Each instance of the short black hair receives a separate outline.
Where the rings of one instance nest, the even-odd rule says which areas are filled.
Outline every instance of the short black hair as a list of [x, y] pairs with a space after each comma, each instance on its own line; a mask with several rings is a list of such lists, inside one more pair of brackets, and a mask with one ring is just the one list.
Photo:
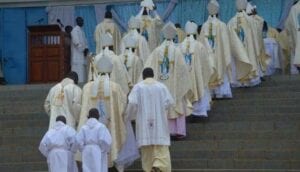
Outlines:
[[78, 85], [78, 74], [76, 72], [72, 71], [70, 72], [65, 76], [68, 78], [72, 79], [76, 85], [77, 83]]
[[175, 26], [177, 28], [181, 28], [181, 27], [180, 23], [176, 23]]
[[78, 23], [81, 19], [83, 22], [83, 18], [81, 17], [76, 17], [76, 22]]
[[65, 125], [66, 123], [66, 118], [63, 116], [61, 115], [56, 117], [56, 121], [60, 121], [64, 123]]
[[105, 14], [105, 18], [107, 18], [111, 19], [112, 18], [112, 14], [111, 11], [106, 11]]
[[153, 78], [154, 77], [154, 73], [152, 68], [145, 68], [143, 71], [143, 79], [149, 78]]
[[200, 34], [202, 29], [202, 25], [198, 25], [197, 31], [199, 35]]
[[99, 116], [99, 112], [98, 109], [94, 108], [93, 108], [89, 110], [89, 113], [88, 118], [94, 118], [98, 120], [100, 115]]
[[72, 26], [68, 25], [65, 27], [65, 32], [67, 33], [71, 33], [71, 32], [73, 28]]

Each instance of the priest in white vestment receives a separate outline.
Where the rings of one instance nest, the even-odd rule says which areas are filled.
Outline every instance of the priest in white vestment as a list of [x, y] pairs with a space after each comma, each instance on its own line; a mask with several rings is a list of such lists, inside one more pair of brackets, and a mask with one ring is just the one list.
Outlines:
[[173, 40], [176, 35], [176, 29], [173, 23], [170, 22], [164, 26], [163, 31], [163, 35], [165, 39], [163, 43], [152, 52], [147, 61], [144, 67], [151, 67], [154, 71], [154, 78], [159, 81], [165, 84], [171, 93], [175, 101], [175, 107], [171, 109], [168, 115], [169, 119], [169, 126], [171, 135], [179, 139], [186, 137], [186, 116], [191, 114], [191, 110], [192, 106], [189, 100], [190, 100], [192, 95], [191, 87], [191, 81], [188, 69], [185, 63], [183, 55], [181, 52], [179, 47], [174, 44]]
[[105, 125], [99, 122], [99, 113], [97, 109], [90, 109], [88, 119], [85, 124], [81, 128], [78, 133], [76, 137], [76, 145], [82, 154], [82, 166], [83, 172], [108, 172], [108, 154], [110, 150], [112, 143], [112, 139], [111, 135], [109, 131]]
[[154, 74], [152, 68], [145, 68], [143, 72], [143, 80], [134, 86], [128, 98], [129, 103], [126, 111], [128, 118], [136, 121], [136, 132], [137, 142], [141, 152], [142, 169], [146, 172], [158, 171], [167, 172], [171, 172], [171, 165], [169, 149], [170, 143], [170, 135], [168, 127], [168, 112], [170, 108], [174, 105], [174, 101], [167, 87], [163, 84], [154, 79]]
[[53, 126], [58, 115], [62, 115], [66, 117], [67, 121], [66, 120], [67, 125], [72, 126], [70, 127], [74, 128], [78, 127], [76, 126], [78, 122], [81, 108], [81, 100], [82, 92], [81, 88], [77, 86], [78, 82], [78, 77], [76, 73], [77, 72], [70, 72], [62, 81], [51, 88], [44, 103], [44, 107], [46, 112], [50, 117], [49, 124], [49, 128], [50, 130]]
[[[140, 20], [141, 25], [140, 26], [140, 31], [141, 35], [143, 35], [148, 42], [150, 50], [151, 51], [153, 51], [156, 47], [160, 45], [161, 39], [160, 35], [163, 24], [162, 20], [161, 19], [157, 13], [155, 9], [155, 6], [152, 0], [143, 0], [141, 3], [141, 7], [142, 7], [138, 15], [136, 16], [138, 20]], [[152, 12], [154, 16], [151, 15]]]
[[192, 85], [193, 99], [192, 98], [193, 106], [193, 111], [192, 115], [194, 116], [207, 117], [207, 111], [210, 110], [210, 103], [211, 99], [209, 87], [209, 83], [210, 79], [215, 72], [215, 69], [213, 65], [213, 59], [209, 55], [207, 49], [201, 42], [197, 41], [197, 29], [198, 27], [196, 23], [188, 21], [185, 26], [185, 31], [187, 36], [184, 40], [180, 45], [180, 49], [183, 54], [183, 58], [188, 69]]
[[136, 55], [136, 51], [138, 46], [137, 40], [132, 37], [126, 37], [122, 40], [124, 41], [125, 51], [119, 56], [121, 60], [128, 72], [133, 85], [137, 83], [143, 69], [143, 62], [141, 58], [140, 58]]
[[257, 47], [259, 47], [257, 44], [256, 37], [254, 32], [257, 31], [251, 26], [255, 26], [255, 22], [251, 17], [247, 15], [246, 11], [247, 4], [247, 0], [236, 0], [237, 9], [238, 11], [236, 15], [229, 21], [228, 25], [229, 33], [229, 37], [231, 45], [231, 52], [233, 57], [232, 62], [232, 86], [237, 87], [246, 87], [258, 85], [261, 82], [260, 77], [260, 66], [257, 53]]
[[291, 74], [299, 74], [298, 70], [297, 72], [297, 66], [299, 69], [300, 65], [300, 21], [300, 2], [298, 1], [297, 3], [293, 5], [291, 9], [288, 17], [286, 20], [285, 26], [285, 30], [286, 30], [288, 35], [290, 48], [291, 50], [291, 61], [290, 59], [291, 67]]
[[265, 21], [262, 17], [257, 14], [256, 6], [248, 2], [246, 10], [247, 14], [253, 19], [254, 22], [254, 26], [253, 24], [251, 25], [253, 30], [254, 30], [254, 39], [253, 37], [255, 44], [256, 56], [257, 56], [259, 64], [260, 77], [263, 77], [265, 74], [268, 66], [271, 60], [270, 56], [267, 54], [266, 53], [263, 38], [263, 29], [264, 21]]
[[88, 53], [88, 45], [86, 37], [84, 32], [82, 28], [84, 23], [83, 19], [81, 17], [77, 17], [76, 20], [77, 25], [75, 26], [71, 32], [71, 70], [76, 72], [78, 75], [78, 81], [79, 83], [83, 83], [87, 82], [87, 66], [86, 57]]
[[221, 21], [218, 17], [219, 7], [219, 3], [215, 0], [211, 0], [207, 7], [209, 14], [208, 20], [203, 24], [201, 33], [200, 34], [200, 40], [206, 47], [210, 55], [213, 59], [213, 63], [216, 70], [216, 75], [212, 79], [209, 84], [212, 89], [212, 93], [213, 97], [218, 98], [232, 98], [232, 94], [230, 84], [229, 76], [231, 73], [231, 56], [229, 36], [227, 27], [225, 23]]
[[73, 128], [66, 125], [66, 118], [63, 116], [57, 116], [56, 121], [53, 126], [53, 127], [49, 129], [42, 139], [40, 143], [39, 148], [40, 151], [47, 159], [48, 168], [49, 172], [76, 172], [78, 171], [76, 163], [74, 159], [76, 132]]
[[124, 40], [128, 38], [129, 37], [135, 39], [137, 42], [136, 53], [138, 57], [142, 59], [143, 63], [145, 63], [150, 54], [150, 51], [148, 43], [144, 36], [143, 37], [140, 33], [140, 27], [141, 25], [140, 20], [139, 20], [135, 17], [132, 16], [129, 21], [128, 24], [128, 28], [129, 30], [127, 34], [122, 38], [121, 43], [121, 53], [124, 53], [126, 48]]
[[101, 36], [101, 45], [103, 46], [101, 52], [98, 54], [93, 58], [92, 58], [90, 67], [89, 72], [89, 79], [90, 81], [95, 80], [99, 74], [99, 71], [98, 71], [96, 66], [94, 65], [98, 63], [98, 62], [104, 55], [107, 56], [111, 58], [114, 65], [113, 71], [110, 75], [110, 79], [120, 85], [126, 95], [129, 93], [130, 88], [132, 85], [131, 80], [129, 74], [126, 69], [122, 62], [122, 60], [115, 54], [113, 50], [114, 48], [112, 35], [110, 33], [106, 33]]
[[111, 75], [114, 70], [115, 66], [114, 60], [109, 56], [105, 54], [102, 54], [102, 57], [96, 60], [95, 66], [98, 74], [94, 81], [91, 81], [86, 84], [83, 89], [82, 106], [79, 123], [78, 130], [80, 129], [82, 125], [86, 122], [87, 118], [88, 112], [91, 108], [97, 108], [100, 114], [100, 121], [106, 125], [110, 132], [112, 136], [112, 144], [108, 159], [108, 166], [111, 167], [115, 166], [118, 170], [122, 172], [124, 168], [133, 163], [139, 156], [138, 150], [136, 145], [134, 141], [135, 140], [131, 123], [127, 123], [124, 119], [123, 113], [124, 113], [127, 101], [126, 95], [120, 85], [110, 79]]
[[96, 54], [98, 54], [102, 51], [103, 45], [101, 41], [101, 37], [104, 36], [102, 35], [108, 32], [112, 35], [113, 39], [113, 50], [118, 56], [121, 52], [120, 53], [120, 49], [121, 33], [119, 28], [112, 18], [112, 14], [110, 11], [106, 11], [105, 16], [103, 21], [97, 25], [95, 30], [94, 37], [96, 44]]

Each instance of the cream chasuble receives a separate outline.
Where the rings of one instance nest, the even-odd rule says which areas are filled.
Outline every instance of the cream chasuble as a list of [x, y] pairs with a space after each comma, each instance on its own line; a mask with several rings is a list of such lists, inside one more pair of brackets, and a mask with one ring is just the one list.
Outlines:
[[103, 46], [101, 44], [101, 36], [105, 33], [109, 32], [113, 37], [113, 41], [114, 41], [113, 45], [114, 49], [114, 52], [116, 52], [116, 54], [120, 54], [120, 49], [121, 33], [116, 23], [111, 19], [104, 19], [103, 22], [99, 23], [96, 27], [94, 35], [94, 37], [96, 44], [96, 54], [99, 54], [101, 51]]
[[61, 80], [63, 81], [57, 84], [50, 90], [48, 95], [45, 101], [44, 106], [46, 112], [50, 117], [49, 126], [49, 130], [54, 125], [56, 121], [56, 117], [61, 115], [65, 117], [66, 119], [66, 124], [74, 128], [76, 128], [76, 124], [78, 121], [81, 108], [81, 102], [82, 90], [78, 86], [74, 84], [74, 81], [68, 78]]
[[292, 52], [291, 53], [293, 57], [292, 56], [291, 63], [294, 65], [300, 66], [300, 33], [299, 35], [300, 29], [300, 2], [298, 1], [291, 9], [288, 17], [285, 24], [285, 28], [289, 36], [289, 44]]
[[144, 36], [148, 43], [150, 50], [151, 51], [152, 51], [157, 47], [160, 45], [160, 41], [161, 39], [160, 35], [163, 24], [163, 23], [158, 15], [154, 18], [148, 15], [139, 15], [138, 14], [137, 19], [139, 19], [141, 24], [140, 28], [140, 32], [142, 36]]
[[83, 89], [82, 106], [78, 128], [79, 131], [81, 127], [87, 120], [88, 113], [91, 108], [98, 108], [100, 115], [100, 120], [104, 121], [104, 122], [109, 130], [112, 137], [112, 141], [111, 150], [109, 154], [109, 167], [113, 167], [113, 162], [117, 159], [122, 147], [125, 142], [126, 138], [126, 125], [123, 118], [123, 113], [125, 109], [127, 100], [126, 101], [126, 96], [123, 91], [121, 87], [117, 84], [111, 81], [109, 83], [109, 96], [105, 97], [104, 94], [105, 89], [103, 85], [104, 80], [100, 79], [100, 83], [98, 88], [98, 92], [95, 98], [92, 94], [96, 81], [92, 81], [86, 84]]
[[186, 36], [186, 34], [183, 29], [179, 28], [176, 28], [177, 34], [174, 41], [176, 43], [182, 43]]
[[[182, 54], [179, 48], [178, 49], [172, 41], [164, 41], [160, 46], [155, 49], [149, 57], [144, 67], [151, 67], [154, 72], [154, 78], [160, 82], [164, 83], [166, 85], [174, 99], [175, 104], [175, 108], [171, 109], [169, 113], [169, 119], [175, 119], [182, 115], [189, 115], [189, 109], [190, 108], [186, 109], [186, 103], [188, 98], [190, 98], [191, 90], [191, 81], [188, 69], [187, 68]], [[189, 104], [188, 107], [192, 107]]]
[[224, 81], [224, 76], [226, 75], [230, 75], [231, 71], [230, 65], [231, 63], [231, 57], [230, 44], [228, 32], [228, 29], [225, 23], [221, 21], [217, 18], [215, 17], [209, 16], [208, 20], [203, 24], [202, 29], [200, 35], [200, 40], [205, 46], [207, 48], [211, 58], [213, 58], [213, 63], [216, 70], [216, 73], [210, 81], [209, 85], [213, 88], [214, 87], [222, 85]]
[[131, 48], [127, 49], [126, 49], [124, 53], [118, 57], [121, 59], [121, 60], [123, 64], [127, 70], [129, 74], [130, 78], [132, 82], [132, 85], [135, 85], [139, 80], [139, 78], [142, 72], [143, 68], [143, 63], [142, 59], [141, 59], [135, 54]]
[[231, 44], [231, 48], [232, 56], [234, 57], [235, 69], [236, 80], [243, 84], [247, 84], [253, 79], [259, 76], [259, 64], [257, 60], [256, 52], [255, 47], [258, 47], [258, 45], [255, 45], [255, 42], [253, 38], [255, 38], [251, 25], [254, 25], [253, 19], [249, 18], [249, 16], [244, 12], [240, 12], [230, 20], [228, 24], [229, 32], [229, 36]]
[[258, 60], [259, 63], [262, 71], [260, 72], [264, 73], [266, 70], [269, 63], [270, 63], [271, 57], [264, 52], [266, 52], [265, 49], [263, 38], [263, 31], [264, 19], [261, 17], [257, 15], [254, 15], [250, 16], [254, 21], [255, 25], [250, 25], [252, 26], [256, 26], [253, 28], [254, 32], [253, 31], [255, 38], [256, 42], [257, 43], [253, 44], [259, 46], [255, 48]]
[[140, 34], [138, 33], [136, 29], [132, 29], [134, 30], [130, 30], [122, 39], [121, 42], [121, 53], [123, 54], [125, 51], [125, 45], [124, 40], [128, 37], [133, 37], [136, 41], [137, 39], [138, 48], [137, 46], [136, 52], [137, 56], [142, 59], [143, 63], [144, 64], [149, 56], [150, 55], [150, 51], [148, 43], [145, 38]]
[[89, 81], [93, 80], [94, 79], [98, 76], [98, 72], [95, 66], [95, 65], [99, 59], [103, 57], [103, 53], [104, 53], [110, 57], [112, 58], [113, 66], [113, 70], [110, 76], [110, 80], [120, 85], [126, 95], [128, 94], [132, 83], [129, 75], [126, 69], [121, 60], [118, 56], [115, 55], [113, 51], [108, 50], [108, 48], [105, 48], [103, 51], [92, 59], [89, 71]]
[[212, 62], [209, 58], [208, 52], [204, 46], [203, 45], [203, 44], [194, 39], [194, 38], [191, 34], [191, 36], [185, 38], [183, 42], [180, 45], [180, 49], [183, 54], [182, 58], [183, 58], [188, 69], [191, 81], [192, 87], [193, 97], [192, 102], [195, 102], [200, 100], [204, 95], [205, 90], [206, 88], [207, 90], [209, 81], [213, 73], [214, 69], [212, 63]]

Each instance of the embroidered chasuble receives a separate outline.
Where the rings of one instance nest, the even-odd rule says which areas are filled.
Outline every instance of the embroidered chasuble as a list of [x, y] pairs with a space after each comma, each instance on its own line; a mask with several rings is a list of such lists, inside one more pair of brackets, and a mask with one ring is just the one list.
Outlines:
[[200, 100], [204, 95], [205, 89], [208, 88], [208, 84], [211, 77], [213, 73], [213, 69], [212, 62], [209, 58], [208, 53], [205, 47], [199, 42], [192, 37], [194, 36], [190, 36], [185, 38], [183, 42], [180, 45], [180, 49], [183, 54], [184, 59], [189, 72], [189, 75], [191, 80], [193, 96], [192, 102], [195, 102]]
[[122, 38], [121, 43], [121, 52], [122, 54], [125, 53], [125, 49], [124, 40], [128, 37], [132, 37], [137, 40], [138, 44], [136, 48], [136, 54], [141, 60], [142, 58], [143, 64], [144, 64], [149, 56], [150, 55], [150, 51], [148, 43], [145, 38], [134, 29], [135, 30], [131, 30]]
[[154, 72], [154, 78], [159, 81], [165, 84], [169, 90], [174, 99], [175, 104], [175, 108], [171, 108], [169, 115], [169, 119], [173, 119], [177, 118], [182, 115], [189, 115], [191, 105], [189, 103], [186, 109], [186, 103], [190, 98], [192, 93], [191, 90], [191, 81], [188, 69], [186, 66], [183, 56], [179, 48], [175, 46], [174, 42], [168, 41], [164, 41], [161, 45], [154, 50], [149, 57], [144, 67], [151, 67]]
[[252, 38], [255, 38], [251, 25], [254, 25], [253, 19], [249, 18], [249, 16], [244, 12], [240, 12], [229, 21], [228, 25], [229, 33], [229, 37], [231, 44], [231, 50], [235, 65], [236, 71], [236, 80], [244, 84], [248, 83], [253, 79], [259, 76], [259, 63], [257, 59], [256, 52], [256, 47], [260, 47], [254, 44], [257, 42]]
[[135, 53], [131, 52], [133, 50], [125, 50], [125, 53], [119, 56], [122, 62], [129, 74], [130, 78], [132, 82], [132, 85], [135, 85], [139, 80], [139, 78], [142, 72], [143, 68], [143, 63], [142, 59], [139, 58]]
[[112, 167], [115, 160], [117, 160], [119, 154], [126, 139], [126, 125], [123, 118], [123, 114], [125, 109], [127, 100], [125, 95], [122, 89], [119, 85], [114, 82], [110, 81], [109, 84], [109, 96], [105, 97], [104, 94], [103, 80], [100, 80], [97, 96], [93, 96], [92, 93], [93, 87], [96, 81], [92, 81], [86, 84], [83, 89], [82, 107], [80, 115], [80, 119], [78, 129], [79, 130], [83, 124], [87, 121], [87, 117], [88, 113], [91, 108], [98, 108], [100, 116], [100, 121], [105, 124], [109, 130], [112, 137], [112, 142], [111, 149], [108, 160], [109, 162], [109, 167]]
[[99, 59], [103, 57], [103, 53], [105, 53], [110, 57], [112, 58], [113, 66], [113, 70], [110, 76], [110, 80], [120, 85], [126, 95], [128, 94], [131, 86], [132, 85], [130, 77], [127, 71], [120, 58], [117, 56], [111, 51], [107, 49], [106, 49], [92, 59], [89, 71], [89, 78], [90, 82], [91, 80], [96, 78], [98, 74], [98, 72], [94, 64], [96, 64]]
[[290, 50], [291, 48], [291, 53], [293, 57], [291, 62], [293, 65], [300, 66], [300, 2], [298, 1], [291, 9], [288, 17], [285, 24], [285, 28], [287, 32], [289, 40]]
[[120, 54], [120, 47], [121, 37], [121, 33], [116, 23], [111, 19], [104, 19], [103, 22], [99, 23], [96, 27], [94, 35], [94, 37], [96, 44], [96, 52], [98, 55], [101, 51], [103, 46], [101, 44], [101, 36], [106, 33], [109, 32], [113, 37], [113, 42], [114, 52], [116, 52], [116, 54]]
[[49, 129], [52, 128], [56, 121], [56, 117], [60, 115], [64, 115], [65, 116], [67, 125], [71, 126], [72, 128], [76, 128], [77, 121], [78, 123], [81, 106], [81, 100], [82, 92], [81, 88], [74, 84], [74, 81], [68, 78], [65, 78], [59, 83], [52, 87], [45, 101], [44, 106], [46, 112], [50, 117], [49, 125]]
[[137, 17], [141, 22], [140, 32], [143, 37], [147, 40], [150, 50], [151, 51], [153, 51], [156, 47], [160, 45], [160, 41], [161, 39], [160, 34], [163, 24], [161, 20], [158, 16], [154, 18], [151, 17], [147, 15], [148, 16], [140, 15], [142, 16], [137, 16]]
[[255, 38], [256, 42], [254, 45], [258, 46], [255, 48], [259, 64], [260, 64], [261, 69], [263, 73], [265, 72], [268, 65], [270, 63], [271, 57], [266, 54], [263, 38], [263, 31], [264, 19], [261, 17], [257, 15], [253, 15], [251, 16], [255, 24], [256, 25], [250, 25], [253, 27], [254, 33], [253, 31]]
[[216, 74], [212, 77], [209, 84], [211, 88], [222, 85], [224, 81], [224, 76], [226, 75], [230, 75], [231, 73], [231, 55], [229, 38], [228, 31], [226, 24], [218, 19], [219, 18], [209, 16], [208, 20], [203, 24], [201, 33], [200, 34], [200, 40], [205, 46], [208, 50], [210, 56], [213, 60], [213, 65], [216, 70]]

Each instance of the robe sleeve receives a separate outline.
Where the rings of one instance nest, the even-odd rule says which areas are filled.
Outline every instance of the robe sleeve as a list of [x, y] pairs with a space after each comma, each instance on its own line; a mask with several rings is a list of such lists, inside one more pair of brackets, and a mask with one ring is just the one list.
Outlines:
[[47, 132], [44, 137], [42, 139], [39, 146], [39, 151], [44, 155], [42, 156], [48, 157], [49, 150], [48, 145], [48, 137]]
[[164, 96], [163, 94], [164, 98], [164, 105], [165, 109], [168, 109], [166, 110], [171, 109], [169, 108], [175, 104], [174, 100], [171, 95], [171, 94], [167, 88], [168, 87], [164, 86]]
[[72, 111], [76, 122], [80, 121], [79, 120], [80, 113], [81, 107], [82, 90], [80, 88], [76, 87], [73, 88], [74, 93], [72, 103]]
[[76, 146], [76, 132], [73, 128], [69, 127], [68, 127], [67, 131], [67, 135], [66, 140], [68, 147], [69, 145], [69, 150], [74, 153], [77, 151]]
[[98, 55], [101, 51], [101, 46], [102, 48], [101, 44], [100, 35], [101, 35], [100, 30], [100, 25], [97, 25], [97, 26], [94, 33], [94, 37], [96, 44], [96, 52]]
[[103, 152], [109, 152], [111, 147], [112, 142], [112, 138], [110, 133], [106, 127], [104, 125], [99, 132], [98, 138], [99, 136], [99, 144], [102, 151]]
[[136, 119], [137, 111], [138, 100], [137, 99], [137, 87], [135, 86], [132, 90], [128, 97], [128, 103], [127, 108], [125, 114], [125, 121], [131, 120], [135, 120]]
[[76, 136], [75, 145], [71, 148], [74, 150], [79, 150], [81, 153], [84, 147], [84, 131], [85, 130], [81, 129], [80, 130]]
[[86, 41], [84, 40], [80, 40], [80, 38], [79, 34], [80, 34], [78, 30], [74, 30], [74, 32], [71, 32], [71, 38], [72, 42], [75, 46], [80, 52], [83, 52], [86, 47], [86, 43], [82, 44], [82, 41]]
[[51, 108], [51, 103], [52, 91], [53, 87], [49, 92], [44, 102], [44, 108], [46, 113], [50, 116]]

